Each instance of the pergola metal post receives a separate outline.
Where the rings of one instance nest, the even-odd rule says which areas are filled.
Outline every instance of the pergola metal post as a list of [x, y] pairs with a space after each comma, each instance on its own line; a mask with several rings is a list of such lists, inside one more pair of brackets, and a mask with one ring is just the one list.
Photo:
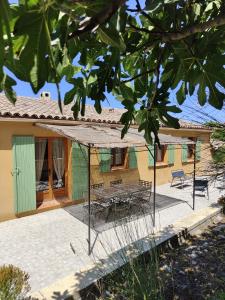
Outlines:
[[156, 218], [156, 144], [154, 141], [154, 158], [153, 156], [154, 162], [154, 183], [153, 190], [154, 188], [153, 193], [153, 225], [155, 228]]
[[193, 178], [193, 210], [195, 210], [195, 185], [196, 169], [196, 144], [194, 144], [194, 163]]
[[155, 142], [154, 141], [153, 150], [153, 154], [147, 145], [146, 146], [147, 149], [153, 159], [154, 162], [153, 167], [153, 181], [154, 179], [153, 186], [153, 218], [152, 223], [153, 221], [153, 227], [155, 227], [156, 211], [156, 194], [155, 196], [156, 192], [156, 148], [157, 146]]
[[91, 253], [91, 197], [90, 192], [91, 176], [91, 169], [90, 164], [91, 146], [92, 145], [88, 144], [88, 255], [92, 254]]

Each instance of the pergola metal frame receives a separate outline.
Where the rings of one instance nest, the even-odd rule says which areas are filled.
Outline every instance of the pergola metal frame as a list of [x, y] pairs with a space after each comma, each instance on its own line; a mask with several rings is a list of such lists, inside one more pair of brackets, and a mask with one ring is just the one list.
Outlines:
[[[157, 144], [154, 139], [153, 146], [153, 153], [145, 142], [139, 143], [133, 142], [131, 137], [131, 142], [127, 139], [128, 142], [124, 141], [119, 143], [120, 142], [113, 142], [113, 138], [118, 141], [118, 131], [116, 136], [114, 131], [113, 131], [110, 137], [112, 138], [111, 147], [107, 144], [101, 144], [103, 145], [93, 143], [93, 141], [87, 142], [87, 137], [84, 138], [85, 142], [81, 140], [80, 136], [80, 132], [72, 133], [70, 132], [72, 127], [77, 129], [80, 126], [81, 129], [98, 128], [97, 125], [82, 125], [67, 126], [70, 130], [63, 130], [63, 127], [67, 128], [66, 125], [62, 126], [53, 125], [49, 124], [36, 123], [35, 125], [52, 131], [69, 139], [76, 142], [81, 145], [87, 147], [88, 157], [88, 254], [91, 255], [91, 153], [91, 148], [99, 149], [100, 148], [113, 148], [136, 147], [146, 147], [148, 151], [152, 157], [154, 162], [153, 167], [153, 216], [153, 225], [155, 228], [156, 214], [156, 154]], [[196, 166], [196, 142], [192, 141], [185, 138], [177, 138], [178, 140], [183, 141], [182, 144], [189, 144], [194, 145], [194, 155], [193, 178], [193, 205], [192, 209], [195, 210], [195, 188]], [[136, 133], [134, 128], [131, 128], [131, 136], [139, 138], [139, 142], [141, 140], [140, 137], [144, 140], [142, 134], [138, 132]], [[168, 140], [170, 136], [165, 134], [163, 135], [168, 137], [166, 143], [161, 143], [164, 145], [172, 144], [177, 146], [179, 143], [175, 141], [176, 137], [171, 136], [174, 140], [170, 142]], [[114, 125], [114, 128], [111, 128], [111, 130], [120, 129]], [[110, 132], [110, 127], [107, 127], [106, 131]], [[105, 126], [100, 126], [98, 127], [102, 129]], [[97, 134], [101, 133], [101, 129]], [[129, 138], [129, 132], [128, 135]]]
[[[91, 191], [91, 148], [97, 148], [93, 146], [95, 145], [91, 143], [88, 146], [86, 145], [88, 152], [88, 255], [91, 255]], [[157, 144], [154, 140], [153, 147], [153, 154], [151, 151], [148, 146], [149, 145], [145, 145], [148, 151], [152, 157], [154, 161], [153, 170], [153, 216], [152, 220], [153, 224], [153, 227], [155, 227], [156, 219], [156, 162], [157, 164], [156, 158], [156, 154]], [[194, 150], [193, 175], [193, 204], [192, 209], [195, 210], [195, 188], [196, 168], [196, 143], [194, 142], [191, 144], [194, 145]], [[139, 151], [134, 151], [137, 152]]]

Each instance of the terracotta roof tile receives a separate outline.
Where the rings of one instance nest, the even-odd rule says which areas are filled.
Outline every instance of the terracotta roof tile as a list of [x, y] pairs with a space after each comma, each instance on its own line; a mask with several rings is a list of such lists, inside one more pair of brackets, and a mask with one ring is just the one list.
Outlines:
[[[71, 108], [73, 104], [65, 106], [63, 106], [63, 115], [59, 110], [57, 101], [46, 99], [37, 99], [29, 97], [19, 96], [17, 98], [16, 105], [11, 104], [3, 93], [0, 93], [0, 117], [22, 118], [43, 119], [70, 120], [74, 120], [73, 115]], [[86, 105], [85, 117], [79, 116], [78, 120], [89, 122], [106, 123], [116, 124], [120, 122], [120, 118], [122, 114], [126, 111], [125, 109], [111, 108], [103, 108], [101, 114], [98, 114], [95, 110], [94, 106]], [[181, 120], [180, 124], [182, 128], [197, 129], [206, 129], [208, 128], [200, 124], [196, 124]]]
[[[57, 101], [48, 100], [40, 99], [36, 99], [29, 97], [18, 96], [15, 106], [9, 101], [2, 92], [0, 95], [0, 117], [13, 117], [45, 119], [71, 120], [74, 120], [73, 116], [73, 112], [71, 110], [72, 105], [63, 106], [63, 115], [59, 110]], [[79, 120], [94, 122], [98, 122], [119, 123], [120, 117], [125, 110], [121, 109], [103, 108], [101, 114], [98, 114], [93, 106], [87, 104], [85, 113], [85, 117], [80, 116], [78, 119]]]

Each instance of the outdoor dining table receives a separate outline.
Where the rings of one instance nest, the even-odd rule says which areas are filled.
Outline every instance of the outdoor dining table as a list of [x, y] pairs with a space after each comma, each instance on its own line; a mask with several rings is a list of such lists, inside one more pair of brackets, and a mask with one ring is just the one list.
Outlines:
[[[93, 205], [92, 215], [99, 215], [104, 216], [105, 220], [108, 220], [112, 215], [114, 216], [123, 212], [127, 210], [129, 211], [133, 202], [138, 203], [134, 200], [138, 197], [140, 192], [147, 192], [151, 190], [151, 187], [142, 185], [139, 183], [132, 184], [118, 184], [105, 188], [102, 187], [93, 189], [91, 191], [91, 197], [95, 197], [96, 201], [92, 201], [91, 205]], [[87, 209], [89, 207], [86, 205]]]
[[93, 190], [92, 191], [92, 195], [94, 195], [97, 199], [103, 200], [102, 204], [105, 200], [107, 200], [119, 197], [122, 202], [122, 197], [128, 197], [138, 192], [146, 191], [150, 190], [150, 187], [146, 186], [143, 186], [139, 184], [120, 184], [106, 188], [101, 188]]
[[139, 192], [146, 191], [150, 190], [150, 187], [149, 186], [145, 186], [138, 184], [122, 184], [117, 187], [121, 190], [122, 190], [127, 193], [131, 194]]
[[124, 193], [124, 191], [122, 190], [120, 190], [115, 187], [109, 187], [107, 188], [103, 188], [95, 189], [91, 191], [91, 194], [96, 197], [96, 198], [100, 200], [104, 200], [118, 196]]

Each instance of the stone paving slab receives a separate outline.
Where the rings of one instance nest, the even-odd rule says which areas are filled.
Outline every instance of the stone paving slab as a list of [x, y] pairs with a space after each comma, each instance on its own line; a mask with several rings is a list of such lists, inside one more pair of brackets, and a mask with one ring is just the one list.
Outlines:
[[[79, 273], [72, 274], [58, 281], [46, 288], [38, 292], [32, 294], [32, 296], [43, 300], [47, 299], [51, 299], [57, 295], [61, 299], [66, 299], [69, 295], [74, 297], [75, 300], [79, 300], [79, 290], [83, 289], [95, 281], [103, 276], [108, 274], [112, 271], [121, 266], [124, 262], [121, 258], [124, 256], [117, 253], [117, 264], [114, 264], [115, 260], [111, 257], [106, 261], [102, 261], [101, 265], [92, 264], [87, 266], [86, 269], [81, 269]], [[221, 208], [212, 207], [208, 207], [200, 210], [198, 213], [195, 213], [173, 224], [173, 226], [160, 231], [154, 234], [154, 245], [150, 243], [146, 237], [145, 249], [143, 247], [144, 239], [141, 241], [139, 241], [139, 249], [142, 251], [135, 252], [139, 254], [142, 252], [150, 250], [153, 247], [167, 240], [180, 233], [184, 230], [190, 231], [198, 225], [208, 221], [208, 219], [211, 219], [221, 213]], [[137, 243], [134, 248], [137, 249]], [[124, 249], [119, 250], [124, 252]], [[111, 264], [109, 263], [111, 260]]]
[[[96, 271], [90, 272], [88, 276], [85, 270], [94, 268], [98, 263], [103, 261], [108, 262], [106, 265], [109, 269], [114, 266], [115, 260], [109, 262], [108, 258], [111, 257], [121, 249], [125, 249], [130, 244], [134, 241], [142, 240], [144, 241], [154, 232], [162, 231], [172, 224], [189, 216], [193, 216], [192, 203], [192, 188], [188, 187], [183, 190], [172, 188], [168, 184], [157, 187], [157, 193], [178, 198], [187, 202], [157, 212], [156, 217], [156, 227], [153, 229], [151, 215], [148, 215], [143, 218], [139, 219], [106, 231], [99, 235], [93, 230], [91, 232], [93, 251], [91, 256], [88, 256], [87, 249], [88, 249], [87, 236], [88, 230], [87, 226], [72, 216], [63, 209], [58, 209], [18, 219], [7, 221], [0, 223], [0, 265], [5, 264], [14, 264], [30, 274], [30, 284], [33, 292], [38, 292], [52, 285], [61, 293], [62, 289], [60, 287], [63, 282], [63, 278], [69, 278], [71, 282], [67, 289], [73, 289], [75, 284], [73, 281], [77, 277], [80, 282], [83, 276], [85, 279], [86, 283], [96, 279]], [[212, 209], [214, 208], [218, 198], [222, 194], [215, 188], [210, 185], [210, 200], [203, 197], [196, 197], [196, 210], [194, 213], [199, 214], [201, 209], [207, 208]], [[150, 241], [143, 243], [143, 247], [147, 247]], [[74, 250], [71, 249], [71, 244]], [[53, 285], [55, 281], [57, 284]]]

